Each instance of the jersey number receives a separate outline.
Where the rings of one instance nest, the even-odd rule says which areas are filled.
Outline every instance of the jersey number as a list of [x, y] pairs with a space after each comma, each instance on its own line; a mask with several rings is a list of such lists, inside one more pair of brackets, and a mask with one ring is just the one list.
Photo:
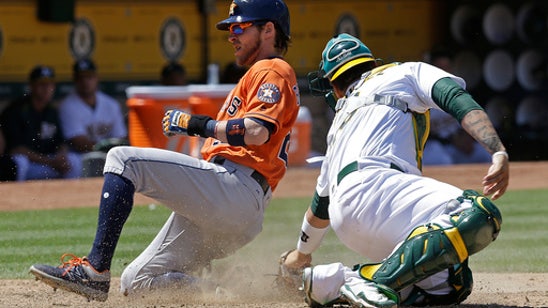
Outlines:
[[236, 115], [239, 107], [241, 105], [242, 101], [240, 98], [236, 97], [234, 97], [231, 102], [228, 108], [227, 109], [227, 114], [232, 117]]

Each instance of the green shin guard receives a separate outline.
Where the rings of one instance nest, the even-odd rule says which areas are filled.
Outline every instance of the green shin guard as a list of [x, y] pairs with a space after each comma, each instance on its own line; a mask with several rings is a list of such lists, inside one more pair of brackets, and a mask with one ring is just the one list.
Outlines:
[[445, 286], [449, 287], [452, 289], [448, 294], [438, 295], [431, 294], [423, 290], [416, 286], [413, 286], [413, 290], [401, 304], [403, 306], [413, 306], [417, 307], [432, 306], [445, 306], [458, 304], [462, 302], [471, 294], [473, 286], [473, 280], [472, 273], [468, 265], [468, 259], [464, 262], [456, 265], [449, 268], [448, 271], [449, 276]]
[[387, 286], [397, 291], [420, 281], [429, 276], [449, 268], [454, 265], [465, 262], [469, 256], [483, 249], [490, 243], [495, 240], [500, 230], [502, 219], [499, 211], [493, 203], [488, 199], [471, 190], [466, 190], [457, 201], [473, 203], [471, 207], [451, 217], [452, 227], [444, 228], [433, 224], [417, 227], [399, 247], [381, 263], [359, 265], [359, 273], [364, 278]]

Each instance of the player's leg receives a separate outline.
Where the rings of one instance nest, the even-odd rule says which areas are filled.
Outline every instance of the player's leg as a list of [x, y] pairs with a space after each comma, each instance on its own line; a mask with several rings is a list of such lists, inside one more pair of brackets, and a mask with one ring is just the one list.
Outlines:
[[[52, 286], [76, 293], [90, 299], [103, 301], [107, 299], [110, 286], [110, 265], [124, 224], [132, 209], [134, 188], [130, 181], [116, 174], [108, 173], [104, 175], [104, 181], [99, 211], [98, 225], [96, 230], [95, 239], [88, 257], [79, 257], [65, 254], [60, 258], [63, 263], [61, 267], [39, 264], [31, 266], [30, 271], [35, 277]], [[71, 257], [71, 259], [64, 258]]]
[[[441, 216], [433, 222], [416, 228], [407, 238], [393, 253], [380, 263], [372, 264], [364, 264], [360, 266], [360, 274], [363, 278], [383, 284], [399, 291], [430, 276], [459, 264], [464, 264], [469, 256], [481, 250], [497, 238], [502, 221], [501, 214], [495, 205], [488, 199], [470, 190], [466, 190], [457, 200], [462, 205], [458, 211]], [[465, 267], [462, 279], [466, 279], [467, 272]]]
[[174, 211], [160, 232], [145, 251], [127, 267], [122, 277], [122, 292], [131, 293], [146, 289], [181, 287], [189, 286], [212, 287], [208, 282], [198, 281], [193, 275], [198, 272], [212, 260], [224, 257], [251, 241], [261, 231], [264, 207], [271, 195], [257, 190], [258, 183], [236, 167], [231, 167], [229, 163], [219, 165], [172, 152], [159, 150], [156, 155], [162, 156], [154, 163], [140, 163], [136, 153], [127, 155], [134, 159], [124, 159], [131, 162], [126, 164], [124, 175], [136, 182], [137, 191], [157, 200]]
[[124, 294], [129, 295], [140, 289], [157, 289], [171, 287], [187, 288], [191, 291], [198, 286], [198, 279], [193, 276], [194, 271], [198, 270], [207, 265], [212, 256], [206, 256], [203, 251], [204, 243], [203, 235], [199, 228], [187, 219], [179, 215], [172, 213], [158, 234], [146, 249], [133, 261], [126, 267], [121, 278], [121, 290]]

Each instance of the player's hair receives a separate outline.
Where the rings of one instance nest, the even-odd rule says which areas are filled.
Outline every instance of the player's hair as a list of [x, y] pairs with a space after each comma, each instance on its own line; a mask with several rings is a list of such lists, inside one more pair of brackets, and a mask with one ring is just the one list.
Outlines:
[[334, 80], [332, 81], [332, 85], [340, 89], [346, 89], [355, 81], [359, 79], [362, 75], [364, 73], [371, 70], [377, 66], [376, 61], [369, 61], [357, 65], [350, 68], [343, 73]]
[[[283, 30], [280, 25], [276, 22], [272, 21], [275, 27], [276, 32], [275, 43], [274, 47], [278, 50], [283, 54], [285, 55], [291, 43], [291, 39], [287, 36], [285, 34]], [[260, 30], [262, 30], [264, 26], [265, 25], [259, 25]]]

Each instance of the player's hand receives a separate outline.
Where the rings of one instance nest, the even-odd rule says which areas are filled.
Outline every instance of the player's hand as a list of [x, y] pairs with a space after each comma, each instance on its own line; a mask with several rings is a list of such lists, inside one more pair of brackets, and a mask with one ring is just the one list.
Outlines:
[[283, 259], [283, 263], [286, 267], [295, 269], [308, 267], [311, 266], [312, 258], [313, 257], [309, 254], [303, 254], [296, 250], [292, 250], [287, 253]]
[[505, 155], [494, 155], [492, 160], [492, 164], [489, 169], [487, 175], [484, 177], [482, 182], [483, 186], [483, 195], [492, 195], [491, 199], [495, 200], [502, 196], [505, 192], [509, 184], [509, 158]]
[[302, 275], [304, 268], [311, 266], [311, 262], [312, 258], [311, 255], [307, 255], [300, 253], [295, 249], [284, 252], [279, 259], [279, 263], [278, 274], [276, 280], [276, 284], [281, 290], [285, 291], [294, 292], [299, 291], [302, 283]]
[[190, 114], [180, 110], [168, 110], [165, 114], [162, 121], [163, 129], [163, 134], [168, 137], [173, 136], [179, 134], [187, 134], [188, 126], [191, 116]]

